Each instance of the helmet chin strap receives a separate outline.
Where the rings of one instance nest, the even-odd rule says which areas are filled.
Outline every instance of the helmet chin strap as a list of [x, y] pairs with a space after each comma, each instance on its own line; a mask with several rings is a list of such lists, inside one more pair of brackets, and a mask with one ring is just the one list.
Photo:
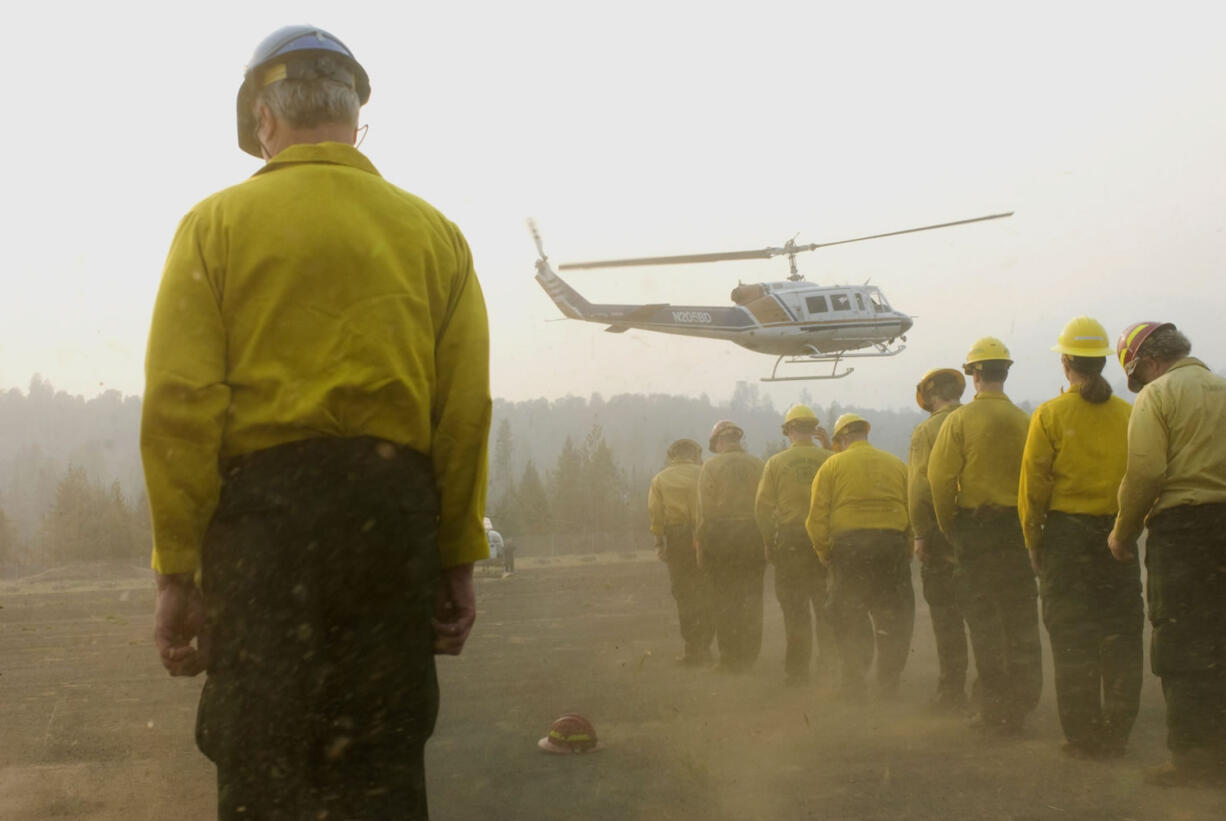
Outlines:
[[369, 124], [364, 124], [359, 127], [356, 132], [358, 136], [355, 143], [355, 148], [360, 148], [364, 141], [369, 131]]

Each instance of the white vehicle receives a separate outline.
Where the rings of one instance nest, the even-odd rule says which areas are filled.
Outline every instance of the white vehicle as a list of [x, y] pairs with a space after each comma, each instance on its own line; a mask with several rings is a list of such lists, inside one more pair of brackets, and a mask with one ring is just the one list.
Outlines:
[[490, 554], [490, 559], [503, 559], [503, 553], [504, 543], [501, 535], [495, 530], [489, 528], [486, 532], [487, 540], [489, 544]]
[[504, 544], [503, 539], [499, 532], [493, 528], [491, 521], [487, 516], [484, 519], [484, 526], [490, 553], [490, 559], [499, 559], [503, 558], [503, 550]]

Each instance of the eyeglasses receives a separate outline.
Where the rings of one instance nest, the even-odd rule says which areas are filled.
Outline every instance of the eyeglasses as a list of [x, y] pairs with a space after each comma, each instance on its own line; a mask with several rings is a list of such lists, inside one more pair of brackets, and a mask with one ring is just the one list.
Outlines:
[[1123, 367], [1126, 376], [1132, 377], [1141, 360], [1140, 356], [1135, 357]]

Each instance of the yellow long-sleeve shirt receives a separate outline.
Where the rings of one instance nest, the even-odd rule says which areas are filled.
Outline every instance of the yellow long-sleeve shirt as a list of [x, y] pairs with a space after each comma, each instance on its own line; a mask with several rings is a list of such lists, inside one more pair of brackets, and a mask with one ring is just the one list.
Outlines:
[[757, 489], [764, 466], [762, 460], [740, 449], [718, 454], [703, 464], [699, 477], [696, 519], [696, 535], [700, 542], [706, 539], [714, 522], [733, 520], [755, 520], [754, 506]]
[[1119, 489], [1119, 511], [1114, 529], [1115, 536], [1122, 541], [1131, 541], [1139, 535], [1148, 516], [1178, 506], [1226, 502], [1226, 380], [1214, 374], [1198, 359], [1189, 357], [1177, 362], [1164, 374], [1141, 390], [1134, 406], [1128, 430], [1128, 454], [1127, 467]]
[[953, 404], [936, 411], [914, 429], [910, 444], [908, 464], [908, 508], [911, 524], [916, 539], [927, 539], [938, 529], [932, 502], [932, 495], [927, 475], [929, 459], [939, 431], [951, 412], [961, 405]]
[[696, 516], [698, 480], [702, 465], [685, 459], [671, 459], [669, 466], [654, 476], [650, 483], [648, 503], [650, 530], [656, 537], [658, 541], [662, 541], [669, 526], [684, 525], [693, 526]]
[[153, 568], [162, 573], [194, 572], [199, 564], [201, 541], [219, 497], [219, 460], [306, 438], [373, 436], [404, 445], [431, 457], [441, 504], [438, 542], [444, 568], [487, 557], [483, 521], [487, 444], [491, 405], [488, 383], [488, 327], [484, 303], [467, 244], [458, 229], [424, 201], [385, 182], [368, 159], [350, 145], [323, 143], [286, 148], [251, 178], [198, 203], [182, 220], [169, 252], [155, 306], [148, 345], [141, 445], [154, 533]]
[[1031, 418], [1022, 461], [1017, 502], [1019, 515], [1027, 547], [1033, 551], [1042, 546], [1044, 525], [1049, 511], [1077, 514], [1110, 515], [1118, 510], [1117, 493], [1127, 460], [1127, 431], [1131, 406], [1121, 398], [1113, 396], [1104, 403], [1096, 404], [1084, 400], [1075, 386], [1060, 396], [1040, 405]]
[[792, 443], [789, 448], [774, 455], [766, 461], [756, 494], [755, 513], [758, 525], [766, 544], [773, 543], [778, 526], [803, 525], [808, 515], [814, 477], [821, 466], [833, 453], [810, 442]]
[[893, 454], [874, 448], [866, 441], [852, 442], [844, 451], [833, 455], [820, 467], [813, 482], [810, 509], [805, 525], [817, 554], [828, 561], [836, 536], [856, 530], [898, 530], [911, 535], [907, 510], [907, 469], [905, 464]]
[[989, 506], [1016, 507], [1021, 460], [1029, 424], [1027, 414], [1012, 403], [1004, 393], [984, 391], [976, 395], [974, 401], [953, 411], [941, 427], [929, 458], [928, 475], [934, 511], [939, 527], [951, 539], [953, 526], [958, 508], [973, 509]]

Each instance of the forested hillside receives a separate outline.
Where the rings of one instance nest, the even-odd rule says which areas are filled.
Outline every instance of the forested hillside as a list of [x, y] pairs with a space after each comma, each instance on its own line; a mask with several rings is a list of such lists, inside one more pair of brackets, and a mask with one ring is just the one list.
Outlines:
[[[745, 429], [747, 449], [764, 458], [785, 446], [779, 427], [785, 407], [775, 407], [753, 383], [739, 382], [726, 401], [661, 394], [494, 402], [488, 511], [496, 526], [525, 553], [626, 549], [646, 544], [646, 496], [650, 479], [664, 464], [667, 445], [676, 438], [687, 437], [706, 445], [710, 429], [719, 419], [732, 419]], [[25, 392], [14, 389], [0, 394], [0, 565], [8, 575], [70, 561], [115, 558], [146, 562], [149, 549], [148, 517], [138, 453], [140, 399], [110, 391], [88, 400], [58, 391], [37, 375]], [[819, 399], [799, 389], [795, 400], [811, 404], [827, 427], [843, 411], [860, 412], [872, 422], [872, 442], [905, 459], [911, 430], [924, 417], [917, 407], [887, 411], [842, 406], [837, 400], [839, 383], [822, 383]]]

